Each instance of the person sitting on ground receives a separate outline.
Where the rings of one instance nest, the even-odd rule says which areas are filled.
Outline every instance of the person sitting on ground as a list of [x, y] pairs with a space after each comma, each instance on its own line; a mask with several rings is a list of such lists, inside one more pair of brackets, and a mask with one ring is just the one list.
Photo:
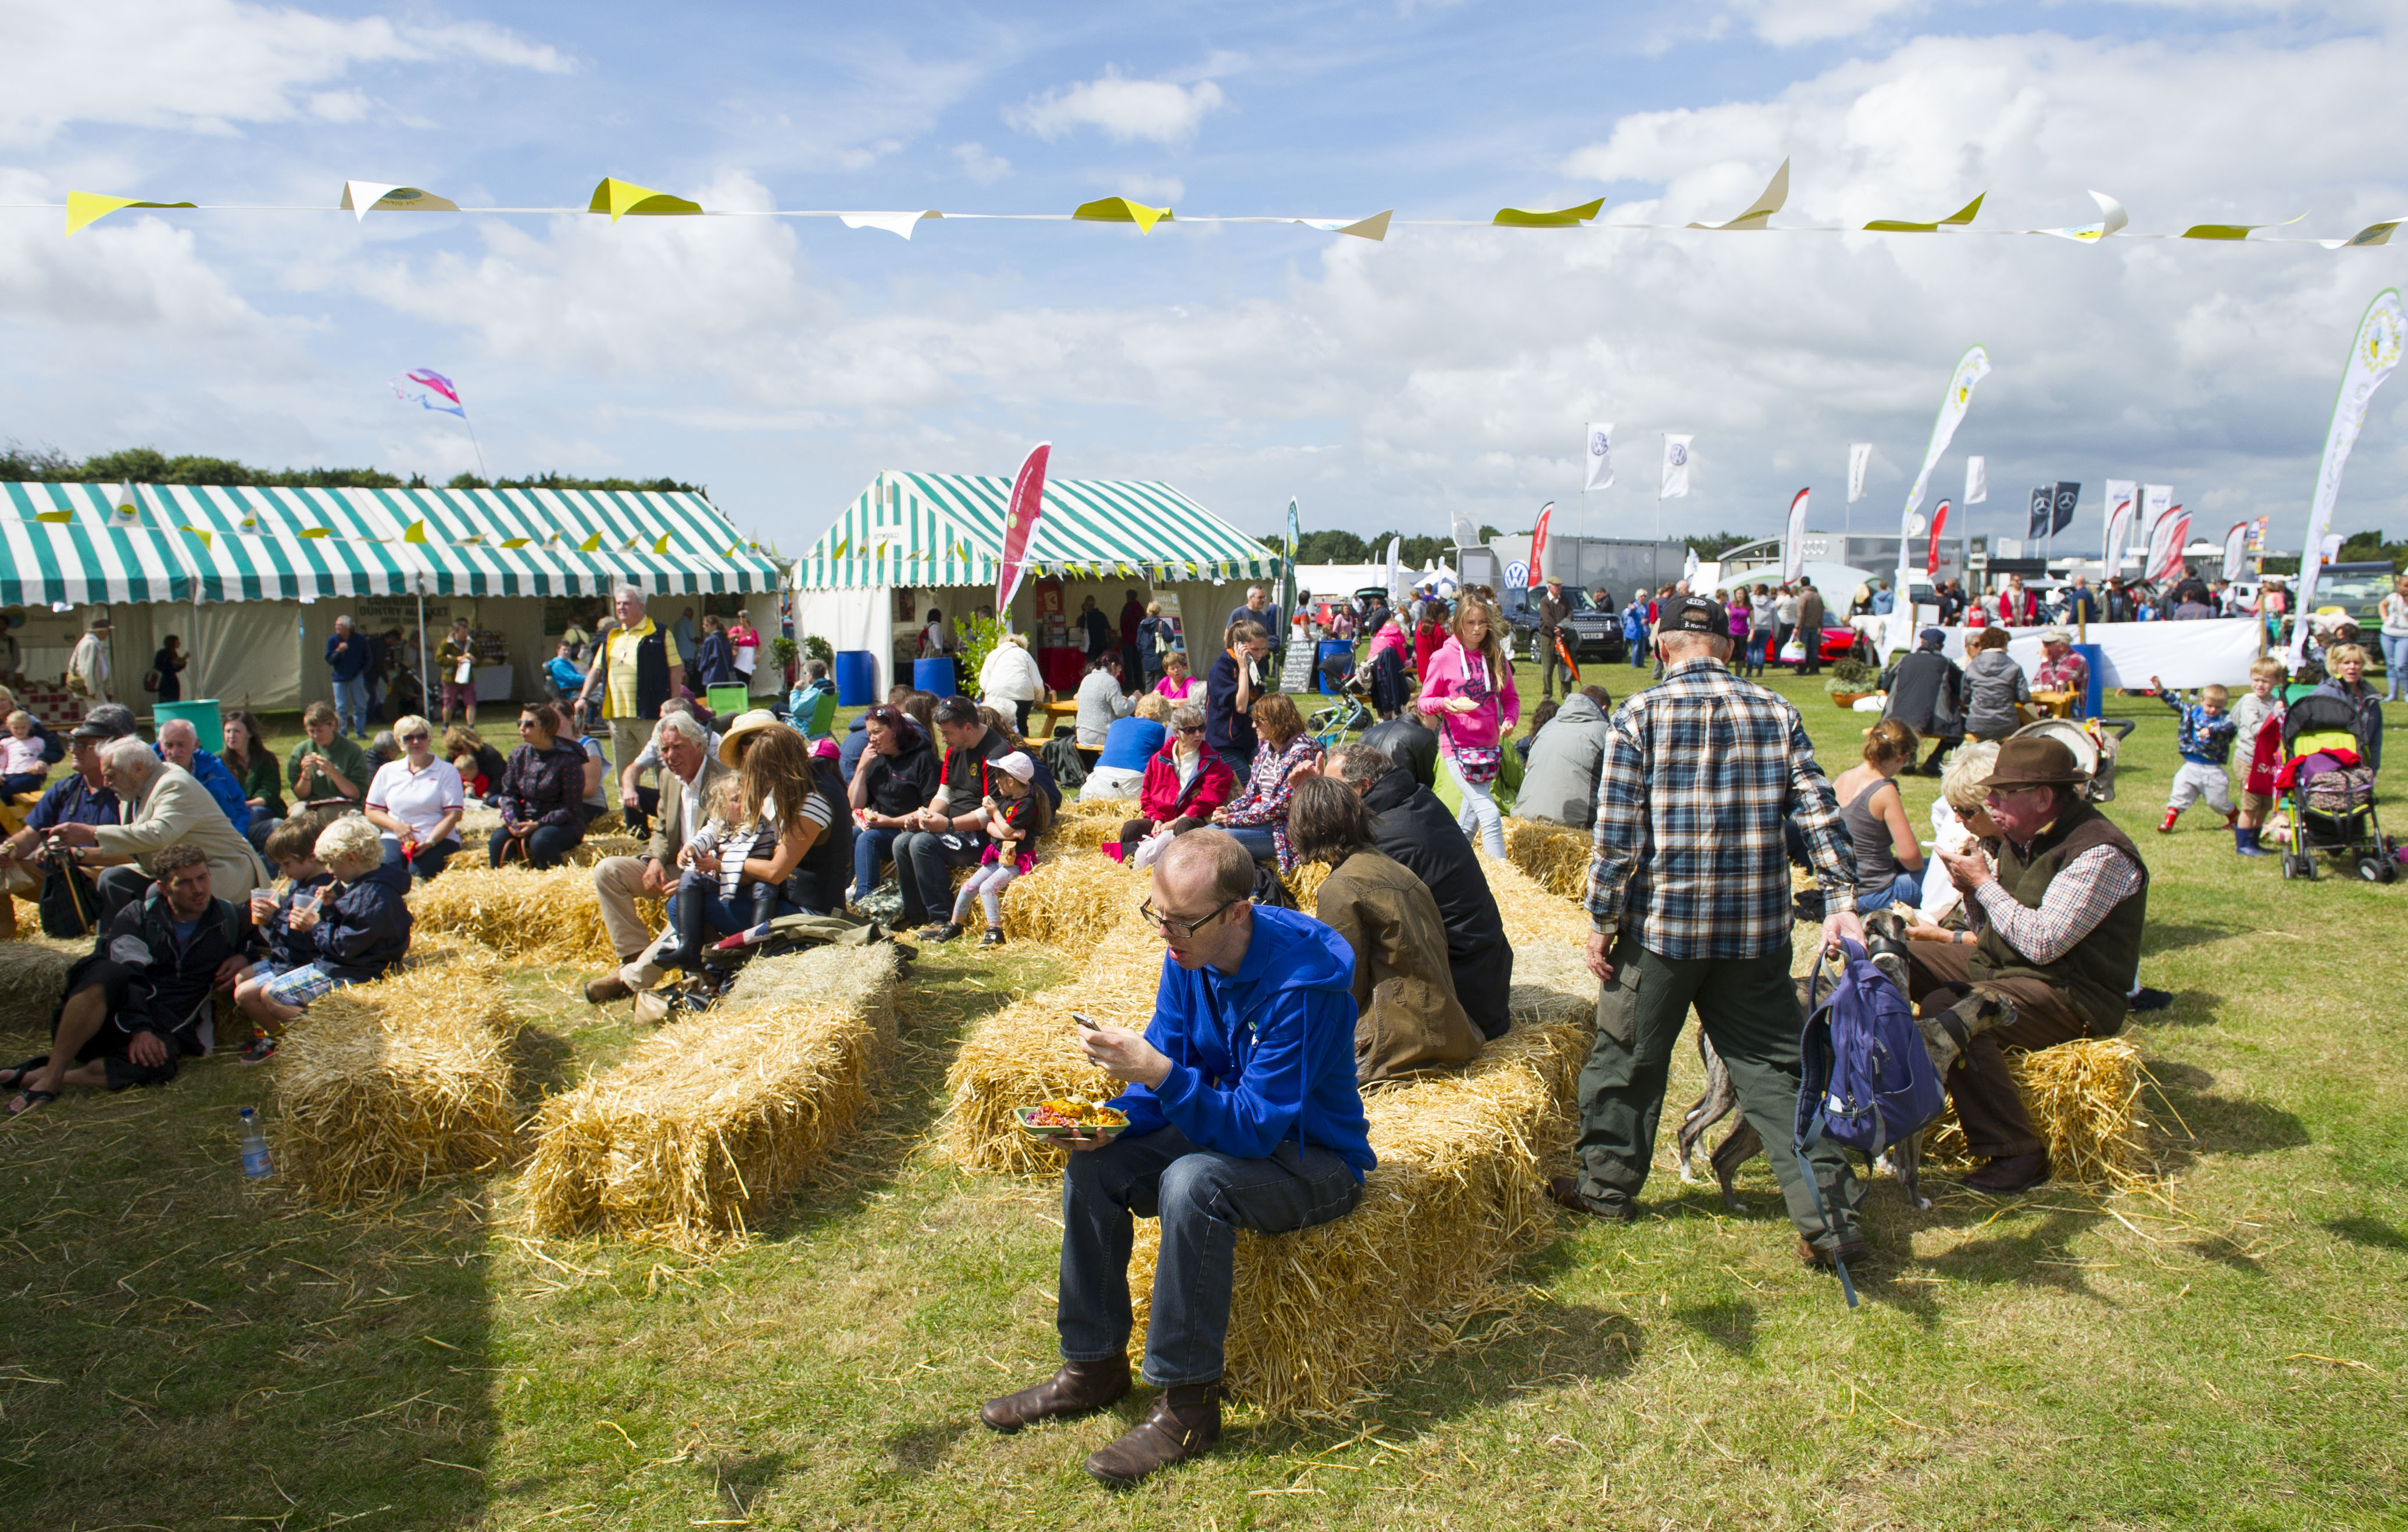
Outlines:
[[265, 949], [246, 978], [237, 982], [232, 998], [252, 1024], [251, 1038], [239, 1055], [241, 1062], [256, 1065], [274, 1055], [283, 1024], [261, 1020], [257, 993], [277, 977], [308, 966], [316, 957], [315, 929], [297, 929], [292, 920], [297, 904], [321, 905], [334, 876], [316, 857], [316, 839], [331, 821], [307, 811], [282, 823], [269, 835], [265, 853], [287, 885], [281, 893], [265, 884], [251, 891], [250, 913]]
[[73, 732], [69, 742], [73, 771], [45, 791], [18, 831], [0, 843], [0, 938], [13, 937], [17, 929], [12, 895], [37, 901], [43, 931], [62, 938], [88, 936], [101, 918], [98, 892], [68, 849], [54, 858], [47, 846], [50, 834], [62, 824], [113, 825], [120, 822], [119, 798], [107, 780], [104, 755], [107, 746], [136, 732], [132, 709], [117, 703], [94, 706]]
[[1515, 811], [1524, 818], [1553, 823], [1584, 830], [1593, 827], [1608, 729], [1610, 697], [1601, 687], [1591, 685], [1568, 694], [1557, 713], [1532, 743], [1523, 781], [1515, 795]]
[[280, 903], [277, 913], [308, 956], [301, 966], [247, 979], [236, 988], [236, 1002], [259, 1028], [243, 1062], [257, 1063], [273, 1053], [282, 1030], [316, 1000], [337, 988], [379, 978], [405, 958], [414, 919], [406, 900], [411, 884], [407, 863], [387, 857], [385, 843], [375, 825], [362, 815], [342, 815], [320, 830], [311, 856], [333, 879], [324, 887]]
[[1171, 649], [1160, 653], [1159, 679], [1154, 683], [1153, 692], [1174, 704], [1189, 700], [1196, 682], [1190, 672], [1188, 656], [1183, 649]]
[[[182, 1055], [208, 1053], [213, 1042], [213, 994], [230, 989], [250, 966], [259, 940], [243, 907], [212, 895], [209, 858], [197, 844], [165, 846], [153, 859], [159, 881], [112, 912], [92, 952], [68, 970], [61, 1001], [50, 1015], [50, 1051], [0, 1073], [0, 1087], [18, 1089], [7, 1109], [12, 1118], [52, 1103], [69, 1085], [121, 1090], [132, 1085], [165, 1083], [176, 1077]], [[151, 761], [148, 748], [136, 740], [122, 740], [114, 751]]]
[[445, 729], [442, 740], [442, 756], [452, 764], [462, 780], [465, 793], [482, 799], [497, 790], [507, 768], [506, 759], [496, 748], [485, 742], [477, 731], [456, 723]]
[[462, 848], [457, 829], [466, 809], [465, 789], [455, 766], [435, 756], [430, 747], [434, 726], [422, 715], [405, 715], [394, 722], [394, 732], [405, 752], [403, 757], [379, 767], [366, 798], [365, 817], [383, 834], [387, 858], [406, 865], [406, 875], [430, 881], [440, 875], [450, 858]]
[[523, 744], [508, 759], [502, 780], [489, 799], [503, 820], [489, 837], [489, 866], [497, 868], [517, 860], [538, 871], [557, 866], [584, 838], [583, 794], [586, 756], [575, 742], [560, 738], [560, 716], [550, 703], [529, 703], [522, 710], [519, 725]]
[[1163, 1225], [1142, 1375], [1165, 1390], [1144, 1421], [1087, 1460], [1087, 1471], [1110, 1484], [1129, 1484], [1214, 1444], [1239, 1227], [1272, 1236], [1327, 1222], [1354, 1210], [1374, 1157], [1354, 1070], [1353, 954], [1337, 932], [1297, 912], [1252, 904], [1253, 858], [1228, 836], [1207, 829], [1175, 838], [1154, 867], [1143, 912], [1168, 946], [1153, 1017], [1143, 1034], [1110, 1026], [1080, 1034], [1084, 1059], [1130, 1085], [1110, 1104], [1127, 1117], [1127, 1130], [1107, 1145], [1088, 1137], [1068, 1143], [1057, 1326], [1064, 1364], [1048, 1381], [985, 1404], [981, 1419], [999, 1433], [1105, 1409], [1128, 1393], [1131, 1313], [1126, 1273], [1136, 1212], [1158, 1216]]
[[287, 814], [279, 763], [253, 714], [236, 709], [223, 715], [222, 760], [238, 781], [245, 795], [246, 817], [236, 822], [255, 847], [264, 849], [265, 838]]
[[1415, 874], [1374, 849], [1369, 815], [1359, 796], [1340, 780], [1315, 775], [1297, 783], [1290, 816], [1291, 836], [1301, 859], [1328, 863], [1331, 869], [1316, 894], [1315, 917], [1343, 937], [1355, 957], [1352, 987], [1357, 1011], [1354, 1044], [1357, 1082], [1365, 1085], [1421, 1071], [1459, 1066], [1477, 1056], [1484, 1040], [1460, 1005], [1449, 964], [1447, 935], [1434, 897]]
[[2121, 1029], [2135, 986], [2150, 878], [2135, 844], [2081, 795], [2086, 779], [2066, 745], [2044, 736], [2004, 740], [1984, 787], [1986, 810], [1998, 832], [1996, 870], [1981, 856], [1942, 853], [1942, 863], [1963, 896], [1975, 938], [1971, 944], [1906, 940], [1901, 918], [1887, 910], [1874, 917], [1870, 939], [1877, 963], [1906, 983], [1935, 1065], [1939, 1066], [1971, 1152], [1987, 1162], [1964, 1179], [1968, 1187], [2000, 1196], [2023, 1191], [2050, 1178], [2050, 1159], [2001, 1051], [2034, 1052], [2078, 1038], [2113, 1037]]
[[1211, 823], [1227, 832], [1259, 861], [1275, 862], [1283, 872], [1294, 866], [1295, 859], [1286, 830], [1287, 809], [1298, 769], [1314, 767], [1322, 755], [1320, 744], [1306, 729], [1291, 697], [1276, 692], [1253, 703], [1250, 733], [1256, 735], [1261, 744], [1242, 790], [1236, 797], [1211, 814]]
[[1114, 720], [1107, 731], [1101, 752], [1079, 795], [1080, 801], [1125, 800], [1138, 796], [1151, 758], [1162, 748], [1168, 737], [1167, 723], [1174, 706], [1159, 694], [1148, 692], [1138, 697], [1131, 715]]
[[1918, 907], [1922, 896], [1924, 859], [1895, 778], [1914, 759], [1918, 741], [1913, 731], [1894, 718], [1884, 718], [1866, 733], [1859, 764], [1838, 775], [1831, 786], [1853, 841], [1856, 881], [1856, 908], [1861, 914], [1890, 906]]
[[1494, 895], [1472, 847], [1453, 815], [1427, 787], [1373, 746], [1358, 740], [1334, 749], [1321, 767], [1322, 773], [1344, 783], [1363, 799], [1375, 849], [1405, 867], [1431, 893], [1446, 932], [1449, 967], [1457, 999], [1484, 1038], [1493, 1040], [1510, 1030], [1509, 997], [1512, 981], [1513, 955]]
[[362, 747], [342, 733], [336, 709], [329, 704], [315, 701], [304, 710], [303, 723], [308, 744], [294, 749], [285, 766], [295, 804], [301, 807], [359, 808], [375, 770]]
[[950, 921], [920, 932], [924, 940], [949, 941], [962, 935], [973, 909], [982, 909], [987, 922], [982, 947], [1003, 946], [1002, 898], [1016, 877], [1033, 869], [1036, 864], [1035, 840], [1047, 825], [1045, 796], [1031, 785], [1037, 766], [1028, 754], [1013, 751], [995, 761], [991, 792], [983, 803], [988, 818], [984, 828], [987, 843], [982, 862], [957, 892]]
[[1184, 702], [1170, 710], [1164, 743], [1147, 761], [1138, 795], [1139, 816], [1124, 823], [1118, 840], [1103, 849], [1117, 861], [1130, 862], [1140, 841], [1164, 830], [1180, 835], [1209, 822], [1213, 812], [1236, 797], [1239, 784], [1224, 761], [1205, 745], [1205, 714], [1200, 703]]
[[1931, 753], [1919, 768], [1909, 761], [1900, 769], [1936, 777], [1941, 774], [1942, 758], [1963, 741], [1966, 679], [1961, 668], [1942, 652], [1946, 636], [1941, 627], [1926, 627], [1919, 632], [1917, 651], [1902, 657], [1881, 675], [1877, 686], [1886, 696], [1883, 716], [1896, 721], [1920, 737], [1933, 739]]
[[661, 787], [649, 846], [645, 855], [608, 857], [595, 866], [593, 877], [603, 923], [621, 965], [612, 972], [585, 981], [582, 993], [589, 1003], [605, 1004], [653, 989], [663, 975], [652, 955], [656, 935], [638, 912], [637, 899], [665, 899], [677, 888], [687, 841], [697, 832], [722, 780], [729, 775], [700, 723], [690, 712], [665, 708], [648, 750], [661, 761]]
[[1118, 650], [1107, 650], [1091, 663], [1077, 693], [1076, 743], [1083, 749], [1101, 750], [1112, 723], [1130, 714], [1130, 701], [1122, 683], [1123, 664]]
[[198, 845], [210, 864], [211, 885], [222, 898], [246, 899], [261, 870], [251, 846], [188, 772], [154, 755], [137, 737], [128, 737], [111, 742], [103, 757], [104, 779], [116, 793], [126, 820], [119, 824], [64, 823], [52, 833], [66, 847], [93, 849], [79, 860], [83, 866], [104, 866], [95, 882], [104, 919], [112, 918], [120, 908], [140, 898], [157, 875], [157, 855], [179, 843]]
[[853, 903], [866, 901], [881, 883], [881, 863], [891, 856], [894, 844], [910, 825], [910, 816], [927, 806], [941, 782], [941, 763], [927, 738], [896, 706], [882, 705], [867, 709], [862, 717], [867, 746], [848, 782], [848, 800], [854, 823]]
[[1973, 642], [1975, 653], [1965, 672], [1965, 734], [1974, 739], [2002, 740], [2022, 726], [2017, 706], [2030, 702], [2030, 689], [2022, 666], [2007, 653], [2013, 637], [2005, 626], [1985, 627]]
[[44, 741], [35, 733], [33, 717], [22, 709], [10, 710], [6, 717], [7, 735], [0, 737], [0, 799], [39, 794], [48, 779], [50, 764], [44, 759]]
[[1026, 737], [1030, 710], [1039, 699], [1050, 700], [1053, 694], [1030, 650], [1026, 635], [1012, 633], [1000, 636], [982, 664], [978, 682], [981, 694], [999, 709], [1010, 710], [1013, 717], [1013, 738]]
[[240, 782], [227, 766], [209, 752], [200, 749], [196, 726], [188, 719], [174, 718], [160, 726], [153, 752], [161, 759], [173, 763], [191, 774], [236, 827], [247, 834], [251, 811]]

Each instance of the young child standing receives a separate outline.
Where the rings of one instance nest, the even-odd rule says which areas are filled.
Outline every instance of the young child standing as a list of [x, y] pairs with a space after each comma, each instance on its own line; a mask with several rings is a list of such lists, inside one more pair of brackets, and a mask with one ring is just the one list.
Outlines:
[[2251, 691], [2234, 706], [2235, 741], [2245, 773], [2235, 832], [2237, 855], [2258, 856], [2272, 854], [2260, 846], [2260, 835], [2275, 801], [2274, 780], [2283, 762], [2282, 722], [2285, 709], [2280, 692], [2288, 675], [2279, 660], [2269, 655], [2255, 662], [2251, 668]]
[[2240, 810], [2231, 803], [2227, 765], [2237, 733], [2236, 721], [2227, 714], [2228, 689], [2216, 683], [2200, 689], [2198, 704], [2186, 705], [2156, 676], [2151, 677], [2154, 694], [2176, 712], [2179, 720], [2177, 749], [2184, 764], [2175, 772], [2165, 817], [2157, 828], [2160, 834], [2171, 833], [2181, 811], [2202, 795], [2213, 809], [2225, 815], [2227, 829], [2236, 829]]
[[40, 790], [49, 773], [49, 764], [43, 758], [43, 741], [34, 732], [32, 716], [21, 709], [9, 712], [6, 717], [7, 736], [0, 739], [0, 799]]
[[983, 800], [989, 843], [981, 863], [961, 888], [949, 922], [922, 933], [925, 939], [946, 941], [962, 935], [974, 904], [982, 908], [988, 926], [981, 947], [1002, 946], [1002, 896], [1013, 880], [1037, 865], [1033, 849], [1045, 800], [1031, 789], [1036, 765], [1025, 752], [1011, 752], [992, 762], [991, 792]]

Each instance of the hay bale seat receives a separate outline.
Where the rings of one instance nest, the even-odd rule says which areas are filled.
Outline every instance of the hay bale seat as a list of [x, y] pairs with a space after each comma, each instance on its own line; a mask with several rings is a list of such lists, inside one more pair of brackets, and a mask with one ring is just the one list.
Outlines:
[[823, 948], [751, 964], [738, 992], [716, 1008], [679, 1020], [630, 1052], [623, 1062], [547, 1102], [535, 1123], [535, 1151], [521, 1178], [531, 1223], [540, 1233], [635, 1236], [696, 1250], [743, 1233], [749, 1220], [804, 1180], [852, 1130], [869, 1102], [869, 1086], [893, 1044], [899, 953], [891, 943], [866, 948]]
[[[2140, 1105], [2140, 1091], [2146, 1073], [2136, 1046], [2123, 1038], [2079, 1039], [2032, 1052], [2006, 1052], [2007, 1067], [2048, 1150], [2053, 1178], [2121, 1190], [2150, 1181], [2146, 1149], [2147, 1119]], [[1952, 1106], [1927, 1134], [1924, 1154], [1928, 1164], [1971, 1164], [1972, 1159]]]
[[375, 981], [340, 989], [316, 1002], [289, 1029], [273, 1072], [277, 1115], [270, 1126], [280, 1173], [312, 1198], [329, 1204], [353, 1204], [416, 1188], [437, 1175], [491, 1168], [515, 1154], [520, 1114], [507, 1047], [516, 1021], [499, 965], [491, 955], [457, 938], [418, 935], [402, 967]]
[[[414, 890], [409, 898], [417, 932], [452, 934], [483, 945], [502, 956], [539, 965], [615, 967], [619, 960], [601, 921], [598, 899], [589, 869], [568, 866], [535, 871], [516, 866], [499, 869], [466, 866], [447, 868], [442, 876]], [[661, 902], [639, 899], [637, 907], [650, 927], [658, 931], [665, 919]]]
[[[586, 869], [611, 856], [641, 856], [650, 841], [621, 834], [597, 833], [590, 828], [584, 839], [564, 855], [565, 866]], [[485, 834], [471, 838], [464, 833], [461, 850], [446, 866], [445, 877], [455, 869], [489, 868], [490, 828]]]
[[[48, 1037], [50, 1018], [63, 997], [66, 975], [73, 964], [93, 950], [92, 938], [52, 938], [40, 934], [37, 919], [21, 921], [18, 937], [0, 942], [0, 1028], [28, 1036]], [[21, 906], [21, 917], [34, 907]]]
[[1503, 823], [1508, 861], [1553, 894], [1578, 901], [1584, 897], [1593, 847], [1592, 832], [1550, 822], [1508, 817]]

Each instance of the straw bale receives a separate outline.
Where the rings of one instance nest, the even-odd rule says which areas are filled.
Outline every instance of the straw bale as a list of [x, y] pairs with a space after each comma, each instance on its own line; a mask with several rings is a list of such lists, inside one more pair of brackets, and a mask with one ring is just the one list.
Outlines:
[[[496, 869], [460, 866], [413, 892], [409, 899], [418, 932], [452, 933], [477, 941], [502, 955], [536, 964], [615, 966], [618, 959], [601, 922], [598, 899], [589, 869], [567, 866], [535, 872], [522, 867]], [[650, 925], [658, 930], [664, 918], [660, 903], [639, 899], [638, 909]]]
[[864, 949], [823, 948], [770, 961], [755, 999], [736, 1000], [678, 1021], [630, 1052], [624, 1062], [546, 1103], [536, 1124], [537, 1148], [522, 1178], [531, 1222], [547, 1235], [595, 1232], [651, 1237], [685, 1248], [700, 1248], [744, 1230], [749, 1221], [810, 1174], [853, 1128], [869, 1103], [869, 1086], [894, 1039], [894, 1003], [900, 956], [890, 943]]
[[1593, 843], [1590, 832], [1547, 821], [1510, 818], [1504, 821], [1507, 860], [1553, 894], [1576, 900], [1584, 898]]
[[400, 969], [378, 981], [336, 991], [313, 1004], [289, 1030], [273, 1073], [278, 1115], [271, 1128], [280, 1171], [308, 1195], [324, 1203], [350, 1204], [411, 1189], [438, 1175], [490, 1167], [516, 1153], [518, 1111], [508, 1049], [515, 1016], [500, 966], [491, 955], [462, 940], [437, 936], [414, 938], [410, 957]]
[[[565, 865], [575, 867], [590, 867], [610, 856], [641, 856], [650, 842], [624, 834], [597, 834], [590, 827], [586, 838], [564, 855]], [[489, 867], [490, 830], [473, 838], [464, 835], [462, 849], [446, 867], [447, 876], [450, 870]]]
[[1004, 933], [1009, 939], [1046, 943], [1077, 952], [1131, 916], [1147, 893], [1147, 875], [1092, 852], [1079, 852], [1040, 861], [1035, 869], [1013, 881], [1003, 901]]
[[[2126, 1038], [2081, 1038], [2036, 1052], [2006, 1052], [2007, 1067], [2047, 1148], [2055, 1179], [2123, 1189], [2147, 1181], [2146, 1119], [2139, 1099], [2144, 1071], [2138, 1050]], [[1967, 1163], [1971, 1157], [1952, 1105], [1925, 1140], [1925, 1158], [1937, 1163]]]
[[[1328, 1224], [1281, 1236], [1239, 1233], [1226, 1377], [1236, 1396], [1279, 1417], [1331, 1414], [1348, 1410], [1409, 1364], [1455, 1343], [1473, 1314], [1512, 1307], [1513, 1298], [1496, 1280], [1508, 1262], [1547, 1241], [1553, 1223], [1543, 1191], [1544, 1170], [1572, 1141], [1574, 1087], [1592, 1031], [1584, 1018], [1516, 1026], [1460, 1072], [1417, 1077], [1373, 1089], [1364, 1100], [1377, 1162], [1355, 1211]], [[1159, 1236], [1159, 1223], [1142, 1219], [1129, 1277], [1139, 1313], [1131, 1351], [1140, 1353]]]
[[93, 949], [90, 940], [72, 942], [40, 937], [37, 926], [20, 926], [20, 938], [0, 942], [0, 1015], [11, 1023], [10, 1030], [35, 1035], [47, 1035], [49, 1019], [63, 996], [67, 971], [77, 960]]
[[1299, 910], [1309, 914], [1316, 910], [1318, 891], [1333, 868], [1326, 862], [1298, 862], [1294, 867], [1282, 875], [1282, 881]]
[[1105, 841], [1117, 840], [1123, 824], [1139, 814], [1138, 801], [1133, 797], [1125, 799], [1082, 800], [1067, 798], [1055, 812], [1052, 828], [1039, 842], [1040, 856], [1060, 856], [1098, 852]]
[[1479, 861], [1498, 904], [1508, 938], [1519, 955], [1531, 946], [1569, 942], [1584, 948], [1592, 928], [1589, 915], [1581, 902], [1552, 893], [1512, 864], [1483, 857]]

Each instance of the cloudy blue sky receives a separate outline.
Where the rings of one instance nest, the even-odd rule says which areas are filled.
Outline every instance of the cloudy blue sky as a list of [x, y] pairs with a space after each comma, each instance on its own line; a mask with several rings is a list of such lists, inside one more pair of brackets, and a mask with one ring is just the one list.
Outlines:
[[[1980, 340], [1996, 365], [1937, 483], [1953, 494], [1966, 451], [1986, 454], [1994, 494], [1971, 529], [2014, 532], [2028, 485], [2048, 479], [2166, 480], [2209, 528], [2263, 512], [2295, 543], [2344, 348], [2369, 297], [2401, 279], [2408, 245], [2335, 252], [2302, 244], [1397, 228], [1383, 245], [1281, 225], [924, 222], [910, 241], [827, 221], [228, 213], [121, 213], [64, 242], [53, 208], [0, 207], [0, 437], [79, 454], [125, 446], [448, 475], [474, 463], [456, 423], [395, 403], [385, 379], [423, 365], [459, 380], [496, 471], [670, 474], [705, 482], [740, 525], [797, 547], [882, 467], [1009, 473], [1030, 440], [1052, 437], [1057, 476], [1167, 478], [1250, 531], [1269, 531], [1293, 494], [1311, 525], [1441, 531], [1451, 511], [1521, 528], [1547, 497], [1576, 507], [1583, 422], [1616, 422], [1623, 482], [1588, 502], [1593, 532], [1650, 529], [1656, 432], [1696, 432], [1695, 494], [1663, 508], [1666, 527], [1772, 532], [1791, 492], [1813, 485], [1819, 526], [1839, 523], [1848, 441], [1878, 444], [1859, 525], [1893, 523], [1951, 362]], [[208, 203], [333, 207], [346, 178], [423, 185], [466, 206], [579, 207], [606, 173], [697, 199], [708, 208], [1055, 212], [1114, 192], [1198, 213], [1484, 220], [1497, 208], [1608, 199], [1605, 222], [1727, 219], [1790, 158], [1789, 224], [1936, 217], [1985, 192], [1980, 228], [2057, 227], [2095, 218], [2090, 187], [2121, 198], [2138, 233], [2305, 217], [2287, 232], [2334, 237], [2407, 212], [2408, 31], [2398, 4], [1942, 5], [1899, 0], [1097, 7], [502, 5], [432, 10], [208, 0], [0, 0], [0, 205], [59, 204], [68, 188]], [[2408, 382], [2377, 401], [2335, 524], [2408, 532]]]

